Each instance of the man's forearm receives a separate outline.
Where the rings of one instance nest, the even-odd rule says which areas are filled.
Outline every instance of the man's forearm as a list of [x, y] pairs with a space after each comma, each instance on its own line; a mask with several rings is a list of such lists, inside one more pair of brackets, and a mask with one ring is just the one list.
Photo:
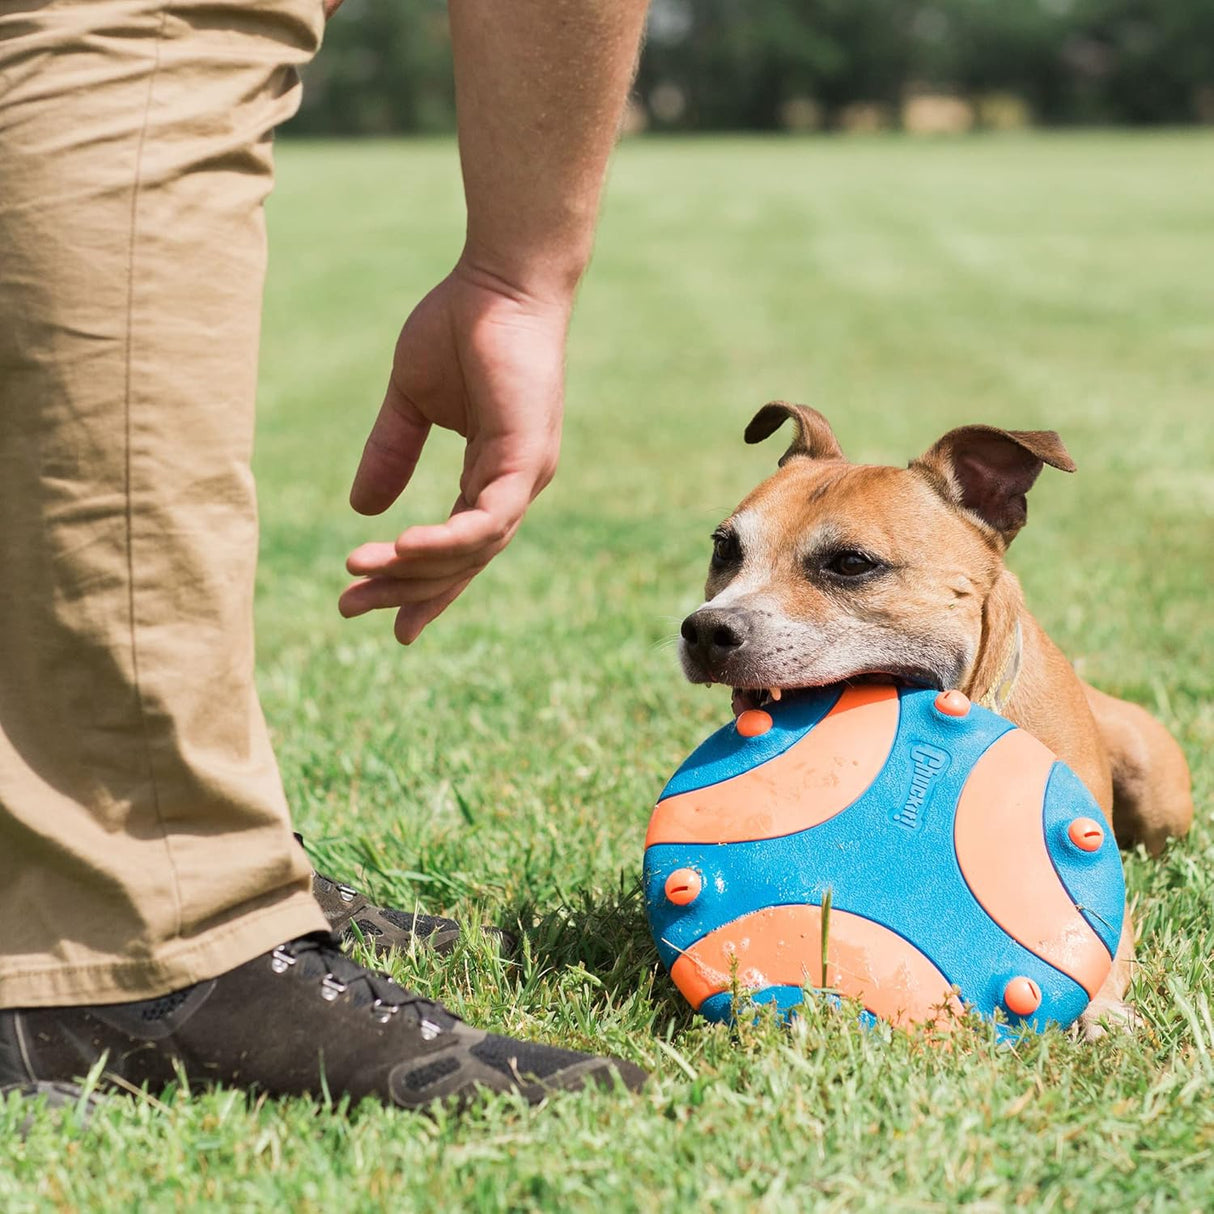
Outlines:
[[597, 209], [607, 163], [635, 65], [648, 0], [449, 0], [455, 67], [460, 147], [468, 211], [466, 261], [530, 295], [568, 297], [589, 260]]

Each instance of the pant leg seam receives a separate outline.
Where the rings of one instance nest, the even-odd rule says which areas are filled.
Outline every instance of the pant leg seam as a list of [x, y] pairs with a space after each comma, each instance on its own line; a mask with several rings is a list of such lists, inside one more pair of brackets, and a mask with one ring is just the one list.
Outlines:
[[165, 845], [165, 853], [171, 877], [176, 914], [175, 937], [180, 937], [184, 919], [179, 876], [173, 857], [159, 796], [147, 711], [140, 676], [136, 612], [132, 454], [133, 421], [132, 416], [135, 274], [139, 227], [139, 203], [143, 180], [144, 154], [155, 87], [161, 67], [163, 38], [171, 4], [166, 3], [161, 10], [155, 39], [154, 56], [149, 76], [142, 120], [137, 141], [129, 227], [124, 370], [125, 492], [125, 518], [129, 624], [132, 679], [154, 814]]

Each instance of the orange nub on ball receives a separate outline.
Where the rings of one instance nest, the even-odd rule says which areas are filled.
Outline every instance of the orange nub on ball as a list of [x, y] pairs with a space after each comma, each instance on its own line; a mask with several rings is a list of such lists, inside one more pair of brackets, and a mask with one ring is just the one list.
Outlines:
[[1005, 987], [1003, 1001], [1009, 1011], [1018, 1016], [1028, 1016], [1037, 1010], [1041, 1003], [1042, 995], [1039, 986], [1031, 979], [1024, 976], [1016, 976]]
[[667, 900], [676, 905], [688, 905], [698, 897], [702, 888], [702, 878], [696, 870], [688, 868], [681, 868], [671, 873], [665, 883], [664, 890]]
[[1104, 830], [1100, 823], [1089, 817], [1080, 817], [1073, 820], [1068, 829], [1068, 837], [1073, 844], [1080, 849], [1087, 852], [1095, 852], [1099, 850], [1104, 840]]
[[951, 689], [938, 694], [934, 702], [937, 710], [945, 715], [960, 718], [964, 717], [969, 713], [971, 706], [970, 700], [964, 693], [956, 689]]
[[745, 737], [754, 737], [764, 734], [772, 727], [773, 721], [769, 713], [760, 709], [750, 709], [741, 713], [736, 720], [736, 726], [738, 733]]

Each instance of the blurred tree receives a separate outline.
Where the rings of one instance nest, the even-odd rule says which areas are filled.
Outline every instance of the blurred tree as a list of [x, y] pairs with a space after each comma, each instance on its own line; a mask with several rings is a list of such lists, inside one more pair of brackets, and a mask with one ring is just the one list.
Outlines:
[[[652, 91], [663, 86], [679, 88], [687, 99], [680, 115], [653, 114], [658, 126], [709, 129], [770, 129], [779, 125], [783, 104], [796, 97], [809, 97], [821, 104], [829, 115], [853, 100], [896, 102], [911, 64], [905, 33], [915, 7], [900, 0], [655, 0], [649, 38], [638, 73], [637, 93], [644, 105]], [[676, 36], [665, 36], [667, 27], [676, 31]], [[672, 11], [681, 14], [676, 21], [668, 16]]]
[[324, 48], [307, 71], [301, 112], [288, 129], [297, 134], [375, 134], [448, 131], [454, 129], [455, 111], [449, 30], [444, 0], [346, 0], [326, 29]]
[[[820, 115], [827, 126], [839, 123], [850, 106], [895, 113], [907, 95], [919, 91], [952, 92], [976, 101], [993, 94], [1019, 101], [1041, 123], [1182, 123], [1210, 117], [1214, 106], [1214, 0], [654, 0], [635, 96], [656, 129], [774, 129], [791, 113]], [[449, 130], [455, 125], [449, 37], [443, 0], [347, 0], [327, 31], [325, 48], [308, 72], [303, 110], [290, 129], [296, 133], [376, 133]]]
[[1080, 72], [1073, 109], [1077, 117], [1091, 116], [1113, 122], [1154, 123], [1193, 120], [1198, 92], [1214, 85], [1214, 0], [1077, 0], [1073, 12], [1073, 30], [1065, 51], [1097, 50], [1095, 73]]

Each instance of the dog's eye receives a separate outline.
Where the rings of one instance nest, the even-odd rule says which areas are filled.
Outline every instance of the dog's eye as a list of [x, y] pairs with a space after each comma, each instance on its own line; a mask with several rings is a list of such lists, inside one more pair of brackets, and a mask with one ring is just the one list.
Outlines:
[[865, 554], [854, 550], [843, 550], [832, 555], [823, 567], [827, 571], [846, 578], [854, 578], [870, 572], [878, 568], [878, 562]]
[[723, 566], [739, 563], [742, 555], [740, 543], [736, 534], [731, 531], [718, 531], [713, 534], [713, 542], [712, 563], [717, 566]]

